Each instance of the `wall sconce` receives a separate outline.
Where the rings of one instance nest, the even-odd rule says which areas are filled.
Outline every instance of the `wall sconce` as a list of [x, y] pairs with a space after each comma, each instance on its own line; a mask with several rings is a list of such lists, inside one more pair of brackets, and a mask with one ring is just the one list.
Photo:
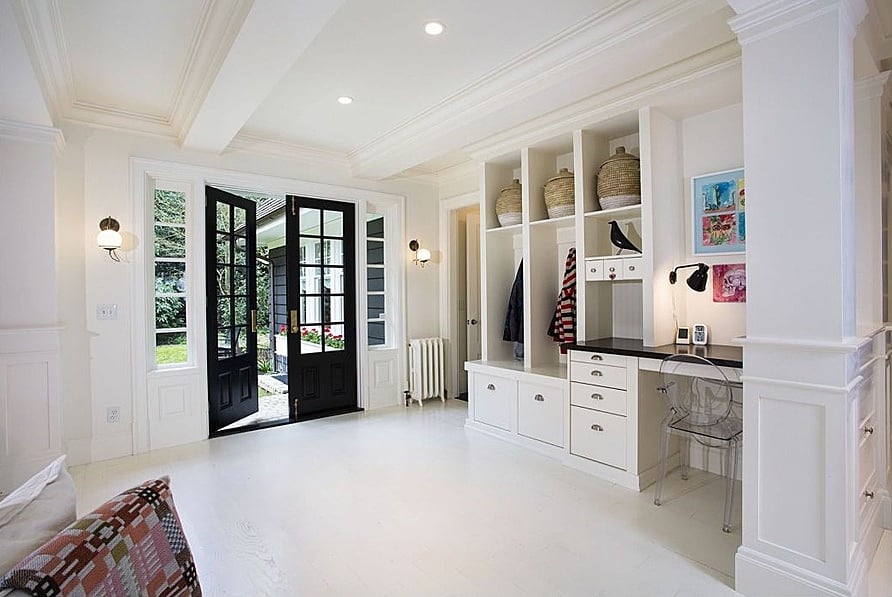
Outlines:
[[409, 242], [409, 249], [415, 253], [414, 263], [422, 268], [431, 258], [431, 254], [428, 249], [422, 248], [417, 240], [414, 239]]
[[101, 220], [99, 224], [100, 232], [97, 236], [97, 243], [99, 248], [107, 250], [111, 259], [116, 262], [120, 262], [120, 259], [115, 250], [122, 246], [122, 237], [119, 232], [120, 226], [118, 221], [110, 216]]
[[687, 285], [693, 290], [697, 292], [703, 292], [706, 288], [708, 277], [709, 266], [703, 263], [698, 263], [679, 266], [675, 267], [669, 274], [669, 280], [670, 284], [675, 284], [677, 280], [677, 270], [692, 267], [698, 268], [686, 280]]

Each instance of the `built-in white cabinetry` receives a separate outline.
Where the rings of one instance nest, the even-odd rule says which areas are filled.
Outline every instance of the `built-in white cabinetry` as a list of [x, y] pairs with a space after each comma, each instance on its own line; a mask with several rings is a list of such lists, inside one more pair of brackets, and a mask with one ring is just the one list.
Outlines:
[[487, 373], [476, 373], [472, 375], [473, 381], [470, 385], [474, 393], [473, 415], [475, 421], [507, 431], [513, 431], [514, 405], [517, 393], [517, 384], [515, 380]]
[[548, 385], [525, 382], [519, 382], [518, 387], [517, 405], [518, 413], [518, 434], [522, 436], [547, 443], [562, 448], [564, 444], [564, 413], [566, 406], [566, 392], [564, 388]]

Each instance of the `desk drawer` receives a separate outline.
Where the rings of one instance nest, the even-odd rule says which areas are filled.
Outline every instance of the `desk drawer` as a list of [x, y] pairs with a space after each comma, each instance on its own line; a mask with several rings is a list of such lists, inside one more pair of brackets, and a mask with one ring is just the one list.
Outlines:
[[571, 405], [603, 411], [625, 416], [627, 414], [626, 391], [604, 387], [599, 387], [575, 382], [571, 384]]
[[622, 416], [571, 406], [571, 453], [615, 467], [625, 470], [626, 466], [626, 418]]
[[518, 386], [518, 434], [560, 447], [564, 447], [564, 412], [566, 401], [564, 390], [549, 386], [543, 386], [520, 382]]
[[865, 431], [874, 429], [874, 423], [870, 418], [859, 430], [861, 440], [859, 450], [859, 482], [858, 487], [864, 491], [875, 475], [876, 467], [876, 441], [873, 433], [868, 433]]
[[570, 356], [571, 361], [576, 362], [586, 362], [592, 364], [601, 364], [618, 367], [627, 367], [627, 357], [619, 355], [598, 352], [576, 351], [571, 351]]
[[514, 414], [513, 403], [516, 399], [517, 393], [517, 381], [486, 374], [475, 373], [473, 382], [474, 402], [474, 420], [483, 423], [512, 432], [512, 421]]
[[625, 367], [618, 367], [607, 365], [575, 362], [571, 364], [571, 381], [615, 388], [624, 390], [627, 386], [627, 371]]

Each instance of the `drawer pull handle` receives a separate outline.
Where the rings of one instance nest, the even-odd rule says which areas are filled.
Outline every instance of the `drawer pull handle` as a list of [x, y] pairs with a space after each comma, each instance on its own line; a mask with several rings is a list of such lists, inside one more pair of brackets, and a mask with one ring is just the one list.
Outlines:
[[629, 271], [635, 271], [635, 266], [631, 265], [633, 266], [629, 266]]
[[590, 268], [590, 272], [593, 273], [597, 273], [597, 268]]
[[864, 434], [867, 435], [872, 435], [874, 432], [874, 427], [865, 427], [863, 430]]
[[863, 496], [864, 494], [864, 497], [870, 500], [873, 500], [874, 498], [874, 492], [872, 491], [864, 491]]
[[591, 427], [591, 429], [595, 431], [600, 432], [604, 431], [603, 427], [597, 424], [593, 424]]
[[597, 393], [593, 393], [591, 396], [592, 399], [597, 400], [604, 400], [603, 396], [602, 395]]
[[540, 394], [536, 394], [533, 398], [537, 401], [543, 402], [544, 400], [544, 396]]
[[494, 385], [494, 384], [491, 383], [487, 385], [487, 390], [489, 390], [493, 391], [496, 389]]
[[601, 355], [595, 354], [590, 357], [590, 360], [595, 361], [602, 361], [603, 359]]
[[603, 373], [601, 371], [597, 370], [592, 370], [591, 373], [592, 376], [599, 376], [597, 377], [603, 376]]

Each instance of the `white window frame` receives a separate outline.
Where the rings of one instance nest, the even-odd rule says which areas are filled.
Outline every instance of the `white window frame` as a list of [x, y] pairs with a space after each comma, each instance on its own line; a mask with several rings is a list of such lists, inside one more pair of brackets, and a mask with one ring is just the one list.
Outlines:
[[[388, 295], [390, 283], [388, 279], [388, 268], [391, 262], [388, 255], [389, 244], [388, 240], [388, 217], [385, 210], [367, 210], [366, 220], [363, 224], [366, 256], [368, 255], [368, 242], [381, 243], [383, 251], [383, 264], [372, 264], [366, 263], [366, 280], [368, 280], [367, 274], [369, 269], [381, 269], [384, 275], [384, 291], [372, 291], [367, 289], [366, 296], [382, 296], [384, 300], [384, 308], [383, 315], [375, 318], [368, 318], [368, 298], [365, 305], [366, 315], [366, 333], [368, 333], [368, 324], [378, 322], [384, 323], [384, 343], [375, 345], [367, 344], [369, 350], [378, 350], [392, 348], [392, 335], [389, 305], [391, 301]], [[373, 237], [368, 237], [368, 217], [371, 213], [384, 218], [383, 238]]]

